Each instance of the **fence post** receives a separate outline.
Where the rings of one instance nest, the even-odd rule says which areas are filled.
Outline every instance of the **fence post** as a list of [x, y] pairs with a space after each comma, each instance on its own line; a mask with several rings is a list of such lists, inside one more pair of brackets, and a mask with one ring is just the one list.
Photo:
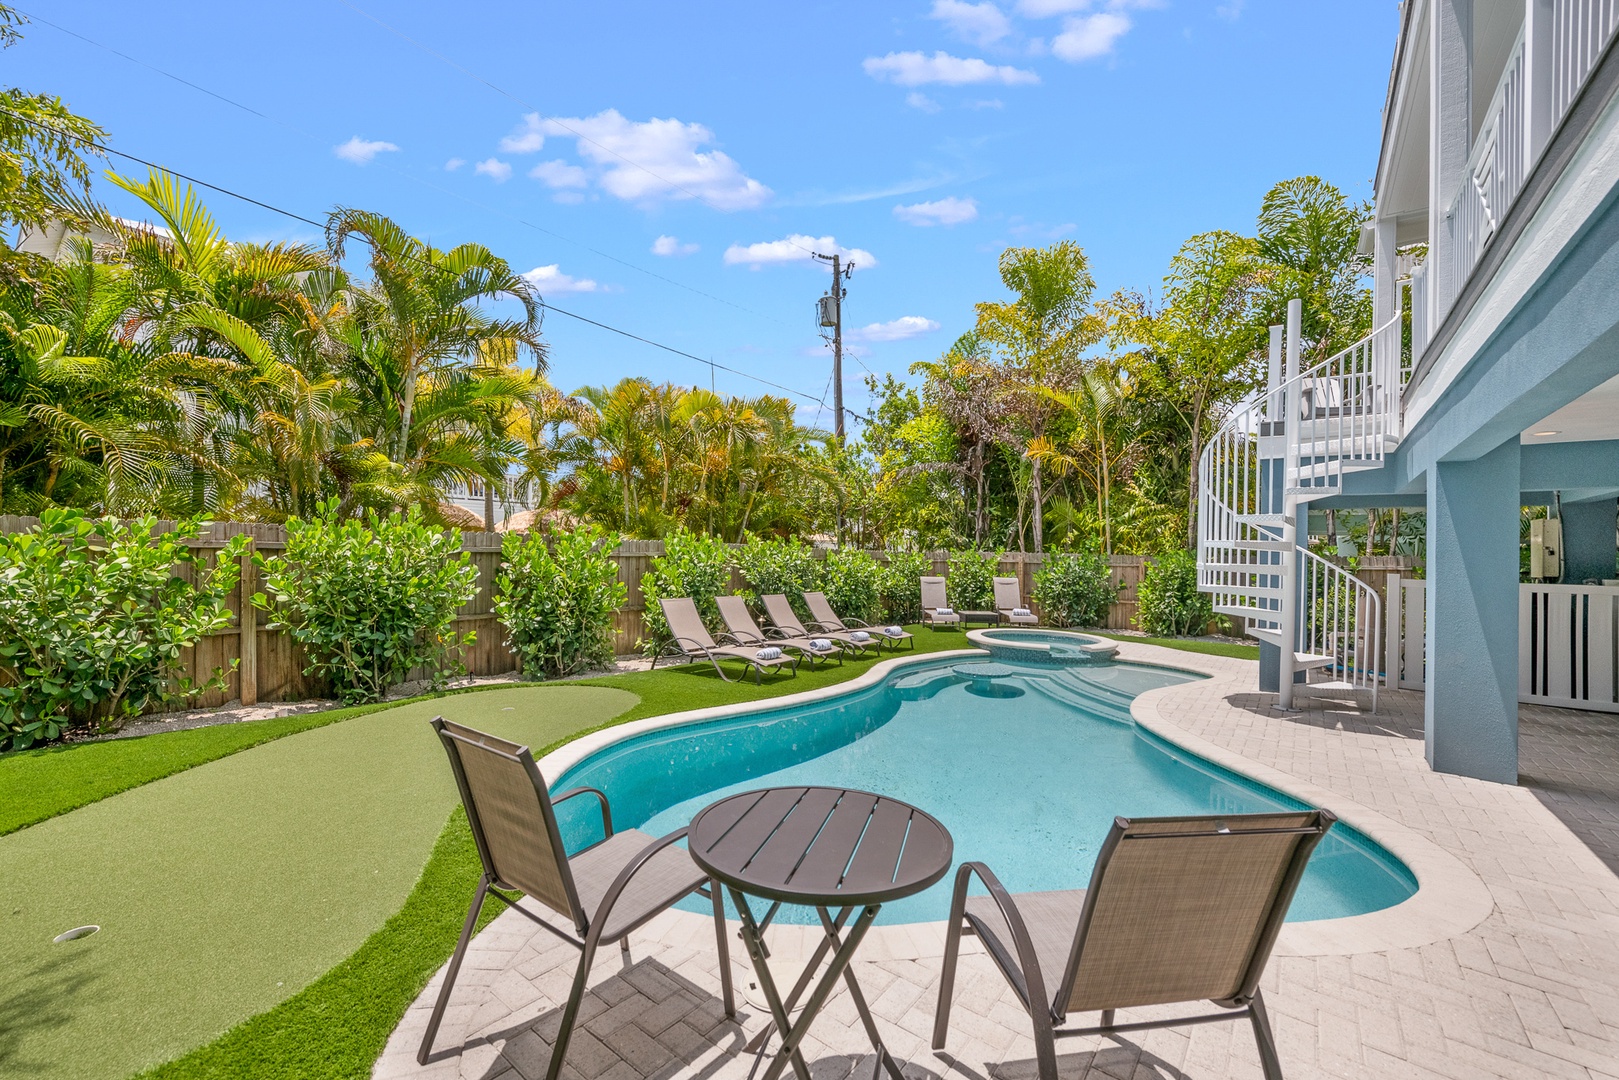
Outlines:
[[240, 703], [244, 706], [257, 705], [258, 698], [257, 612], [252, 600], [256, 584], [256, 569], [252, 561], [254, 542], [251, 536], [240, 558], [239, 599], [238, 603], [239, 655], [238, 675]]

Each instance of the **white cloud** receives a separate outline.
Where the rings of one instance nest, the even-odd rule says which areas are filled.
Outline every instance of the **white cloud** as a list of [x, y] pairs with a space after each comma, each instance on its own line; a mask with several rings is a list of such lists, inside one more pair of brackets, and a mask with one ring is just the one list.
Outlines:
[[896, 205], [893, 209], [893, 214], [902, 221], [915, 226], [954, 225], [974, 220], [978, 215], [978, 208], [975, 200], [968, 198], [964, 199], [951, 196], [935, 201], [928, 201], [907, 205]]
[[874, 323], [845, 333], [845, 339], [857, 342], [890, 342], [901, 341], [938, 330], [941, 324], [925, 317], [911, 315], [898, 318], [885, 323]]
[[877, 261], [871, 253], [862, 249], [841, 247], [831, 235], [818, 238], [802, 234], [793, 234], [781, 240], [755, 243], [750, 245], [731, 244], [722, 257], [726, 265], [749, 265], [756, 270], [766, 265], [811, 261], [813, 251], [828, 255], [837, 253], [867, 269], [877, 266]]
[[475, 173], [489, 176], [497, 182], [502, 183], [509, 179], [512, 173], [511, 165], [496, 158], [491, 157], [477, 163], [474, 168]]
[[964, 0], [935, 0], [929, 16], [944, 23], [958, 36], [980, 46], [988, 45], [1008, 35], [1011, 31], [1010, 21], [994, 2], [969, 3]]
[[1018, 13], [1030, 18], [1044, 18], [1081, 11], [1091, 6], [1091, 0], [1020, 0], [1017, 6]]
[[891, 53], [882, 57], [870, 57], [863, 61], [863, 69], [871, 77], [905, 86], [917, 86], [935, 83], [954, 85], [995, 82], [1011, 85], [1039, 83], [1039, 76], [1034, 72], [1009, 66], [992, 65], [979, 58], [959, 58], [938, 50], [930, 57], [918, 51]]
[[1239, 19], [1245, 7], [1245, 0], [1229, 0], [1229, 2], [1218, 5], [1215, 10], [1218, 17], [1228, 21], [1235, 21]]
[[395, 144], [385, 141], [370, 141], [354, 136], [348, 141], [333, 148], [334, 154], [339, 158], [358, 165], [368, 165], [380, 152], [397, 152], [400, 148]]
[[[702, 148], [716, 140], [712, 131], [700, 124], [655, 118], [644, 122], [631, 121], [612, 108], [590, 117], [548, 120], [531, 113], [525, 122], [530, 130], [541, 137], [574, 137], [577, 151], [602, 189], [623, 200], [650, 205], [666, 200], [697, 198], [724, 210], [755, 208], [772, 196], [771, 189], [744, 174], [736, 162], [722, 151]], [[527, 131], [515, 138], [529, 144]]]
[[1111, 53], [1118, 38], [1130, 29], [1132, 24], [1128, 17], [1116, 11], [1107, 11], [1069, 19], [1065, 22], [1063, 32], [1053, 39], [1051, 45], [1053, 54], [1066, 62], [1075, 63]]
[[695, 243], [682, 243], [676, 237], [668, 235], [660, 235], [653, 243], [650, 250], [654, 254], [666, 257], [689, 255], [699, 250], [699, 245]]
[[453, 157], [445, 162], [444, 169], [447, 171], [456, 171], [466, 163], [465, 160], [458, 157]]
[[502, 138], [499, 147], [500, 151], [515, 154], [535, 153], [543, 148], [546, 133], [543, 127], [543, 121], [538, 113], [530, 113], [524, 116], [523, 125], [512, 134]]
[[907, 105], [911, 107], [930, 114], [939, 112], [941, 107], [938, 102], [919, 91], [912, 91], [905, 99]]
[[559, 264], [551, 264], [534, 268], [521, 276], [544, 293], [585, 293], [601, 291], [601, 287], [595, 280], [586, 278], [575, 278], [560, 271]]
[[986, 99], [976, 100], [969, 103], [968, 107], [977, 110], [991, 109], [998, 110], [1004, 108], [1004, 102], [997, 98], [993, 99]]
[[538, 164], [529, 171], [528, 175], [554, 189], [583, 188], [588, 186], [589, 181], [587, 171], [580, 167], [557, 159]]

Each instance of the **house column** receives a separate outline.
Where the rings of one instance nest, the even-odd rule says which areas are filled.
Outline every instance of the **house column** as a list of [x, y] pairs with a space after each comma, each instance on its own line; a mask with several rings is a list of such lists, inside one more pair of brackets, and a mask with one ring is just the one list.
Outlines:
[[1518, 774], [1518, 655], [1520, 446], [1515, 438], [1476, 460], [1435, 463], [1428, 471], [1427, 556], [1427, 688], [1425, 698], [1426, 757], [1433, 770], [1515, 785]]
[[1561, 506], [1563, 562], [1562, 583], [1578, 585], [1589, 579], [1600, 581], [1616, 577], [1616, 522], [1619, 518], [1619, 499], [1609, 498], [1588, 502], [1566, 503]]

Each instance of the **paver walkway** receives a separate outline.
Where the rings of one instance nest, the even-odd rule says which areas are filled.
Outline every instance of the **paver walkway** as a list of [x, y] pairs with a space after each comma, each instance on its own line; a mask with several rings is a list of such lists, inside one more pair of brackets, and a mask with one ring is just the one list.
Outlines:
[[[1421, 696], [1386, 692], [1378, 717], [1320, 701], [1293, 715], [1274, 711], [1270, 697], [1252, 692], [1254, 664], [1125, 644], [1123, 657], [1196, 667], [1218, 677], [1157, 692], [1137, 702], [1138, 721], [1200, 749], [1237, 755], [1321, 791], [1346, 808], [1358, 803], [1451, 854], [1482, 904], [1461, 930], [1416, 922], [1402, 930], [1420, 944], [1395, 948], [1358, 929], [1344, 930], [1329, 947], [1303, 927], [1290, 926], [1263, 980], [1287, 1077], [1619, 1080], [1619, 881], [1611, 868], [1619, 845], [1619, 718], [1526, 709], [1522, 733], [1525, 786], [1505, 786], [1432, 773], [1423, 760]], [[634, 935], [631, 962], [606, 954], [599, 960], [563, 1074], [573, 1080], [744, 1080], [755, 1065], [739, 1048], [766, 1023], [762, 1008], [745, 1006], [737, 1024], [722, 1018], [709, 921], [673, 911]], [[575, 952], [508, 912], [480, 936], [468, 958], [433, 1059], [422, 1069], [413, 1060], [438, 979], [408, 1013], [375, 1069], [379, 1080], [407, 1077], [533, 1080], [543, 1075]], [[946, 1052], [929, 1049], [943, 924], [874, 929], [856, 962], [858, 975], [893, 1051], [911, 1077], [1020, 1080], [1036, 1075], [1027, 1019], [985, 956], [964, 956]], [[1058, 1043], [1062, 1080], [1209, 1080], [1262, 1075], [1247, 1026], [1221, 1024], [1120, 1037], [1064, 1040]], [[840, 990], [804, 1048], [817, 1080], [870, 1075], [872, 1063], [850, 1002]], [[803, 954], [806, 929], [779, 926], [771, 931], [776, 960]]]

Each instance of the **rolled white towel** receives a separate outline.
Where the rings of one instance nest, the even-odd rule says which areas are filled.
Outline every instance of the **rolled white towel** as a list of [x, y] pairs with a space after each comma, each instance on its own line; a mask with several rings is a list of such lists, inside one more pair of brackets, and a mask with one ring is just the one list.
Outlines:
[[1029, 608], [1018, 607], [1011, 610], [1011, 615], [1019, 617], [1027, 617], [1033, 614]]
[[833, 648], [833, 644], [831, 640], [824, 638], [814, 638], [809, 640], [809, 647], [815, 651], [828, 651]]
[[871, 636], [867, 631], [855, 630], [850, 632], [849, 636], [851, 641], [862, 643], [872, 640]]
[[950, 607], [942, 607], [934, 609], [934, 615], [944, 616], [955, 615], [955, 610]]
[[756, 651], [756, 658], [760, 660], [772, 660], [779, 659], [782, 655], [782, 648], [774, 646], [767, 646]]
[[883, 628], [882, 633], [886, 636], [893, 638], [903, 637], [905, 633], [903, 627], [896, 625]]

